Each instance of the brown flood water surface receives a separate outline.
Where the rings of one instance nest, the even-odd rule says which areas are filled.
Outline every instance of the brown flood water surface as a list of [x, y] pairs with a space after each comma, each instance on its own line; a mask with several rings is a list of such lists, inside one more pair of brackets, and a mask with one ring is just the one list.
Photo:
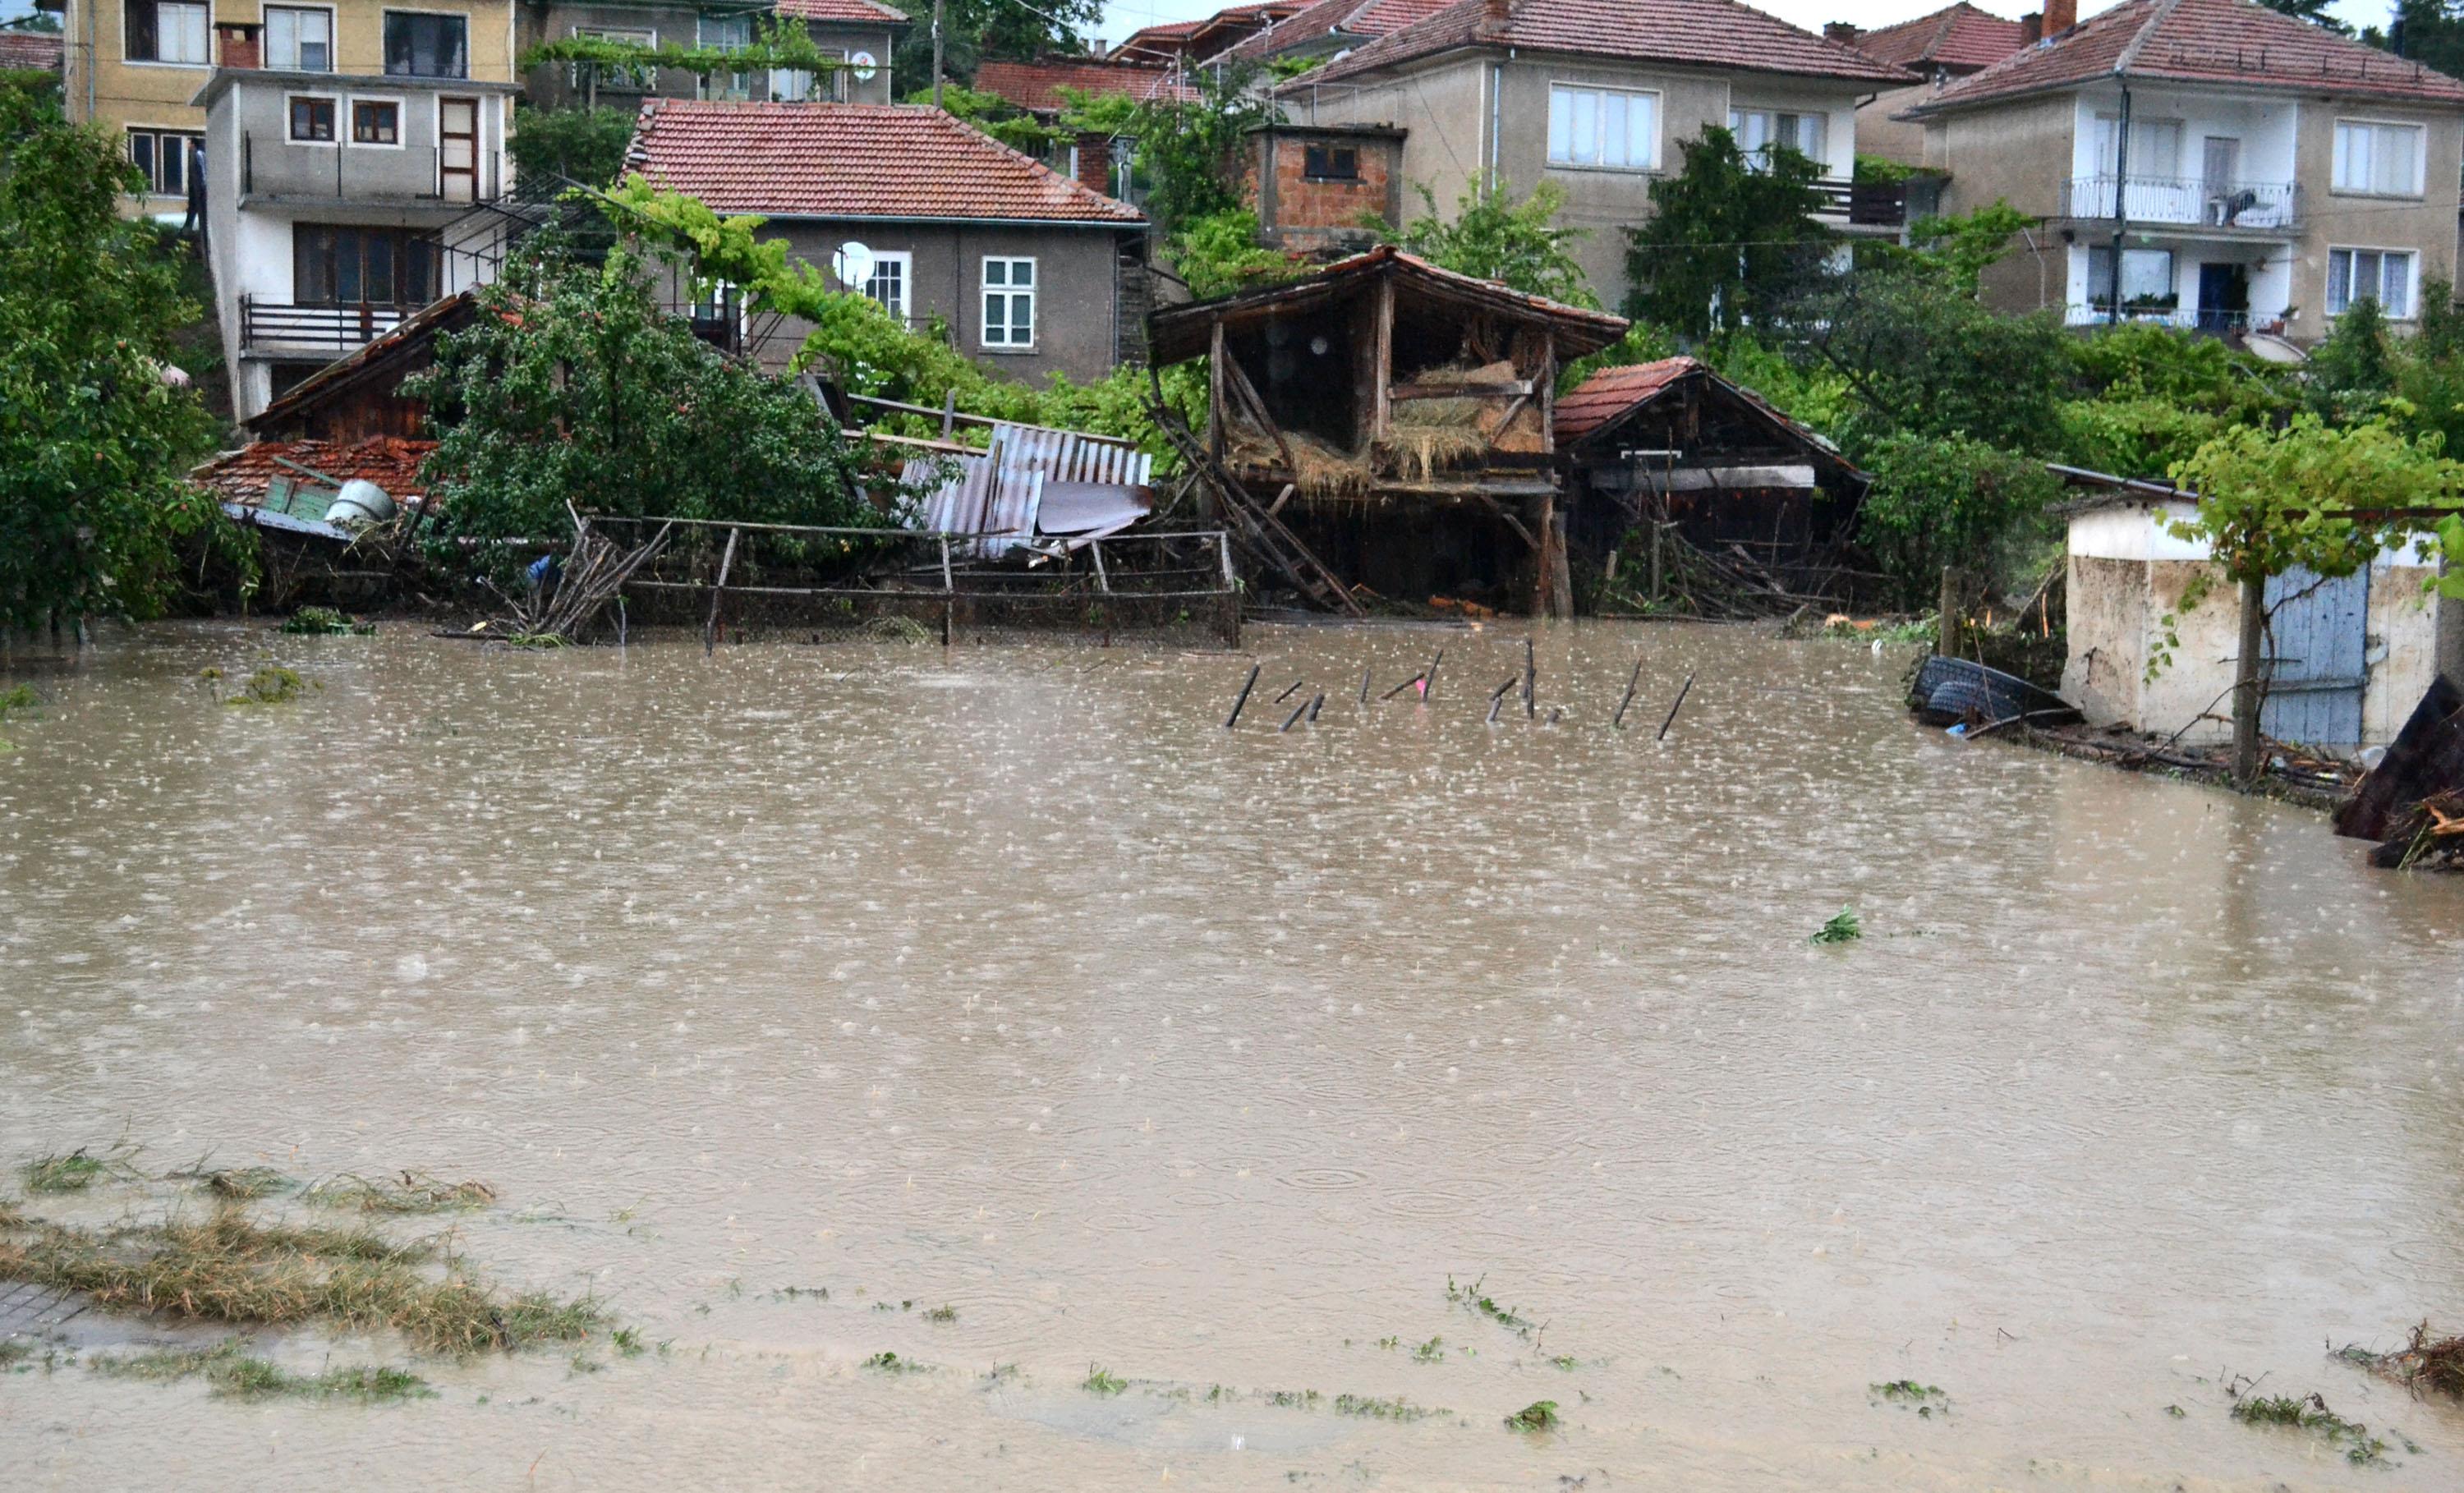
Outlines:
[[[661, 1350], [422, 1363], [440, 1397], [399, 1407], [234, 1402], [69, 1368], [0, 1374], [0, 1484], [11, 1488], [913, 1488], [2451, 1489], [2464, 1484], [2464, 1417], [2328, 1358], [2325, 1344], [2392, 1344], [2420, 1316], [2464, 1328], [2464, 884], [2374, 873], [2314, 815], [1914, 727], [1897, 706], [1905, 651], [1773, 642], [1730, 629], [1582, 626], [1540, 634], [1538, 718], [1485, 702], [1523, 658], [1521, 625], [1480, 631], [1256, 627], [1261, 684], [1237, 733], [1219, 726], [1249, 658], [1124, 650], [649, 646], [520, 655], [416, 636], [309, 640], [224, 626], [145, 629], [63, 664], [12, 660], [53, 702], [0, 768], [0, 1161], [130, 1138], [155, 1173], [210, 1154], [304, 1176], [414, 1169], [492, 1182], [499, 1206], [448, 1220], [474, 1265], [511, 1284], [596, 1292]], [[2232, 1422], [2221, 1378], [2324, 1398], [2388, 1439], [2391, 1467], [2355, 1467], [2317, 1438]], [[273, 658], [323, 684], [295, 706], [218, 709], [194, 680]], [[1948, 1412], [1919, 1416], [1868, 1388], [1904, 1378], [1942, 1389]], [[1434, 700], [1374, 699], [1445, 647]], [[1448, 1300], [1449, 1276], [1532, 1324], [1527, 1335]], [[77, 1206], [106, 1217], [162, 1193], [116, 1183]], [[1866, 936], [1819, 948], [1807, 935], [1850, 903]], [[1638, 648], [1646, 662], [1627, 731], [1605, 728]], [[1517, 1435], [1501, 1418], [1547, 1398], [1563, 1428]], [[1394, 1396], [1449, 1414], [1401, 1420], [1351, 1413]], [[1698, 682], [1664, 744], [1652, 734], [1686, 673]], [[1096, 1364], [1130, 1383], [1113, 1396], [1080, 1387]], [[885, 1350], [930, 1371], [892, 1376], [863, 1363]], [[1320, 689], [1318, 720], [1274, 729]], [[403, 1356], [358, 1341], [336, 1361]]]

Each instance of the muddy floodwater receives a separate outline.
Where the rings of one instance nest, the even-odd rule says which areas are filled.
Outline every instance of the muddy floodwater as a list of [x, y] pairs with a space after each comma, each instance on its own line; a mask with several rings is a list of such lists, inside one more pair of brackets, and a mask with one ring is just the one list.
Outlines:
[[[9, 665], [51, 701], [0, 766], [0, 1197], [32, 1156], [127, 1140], [150, 1177], [189, 1163], [485, 1179], [495, 1207], [385, 1225], [404, 1237], [449, 1228], [473, 1267], [508, 1284], [596, 1293], [654, 1350], [423, 1360], [381, 1339], [271, 1350], [413, 1365], [438, 1396], [399, 1406], [240, 1401], [56, 1365], [0, 1374], [0, 1484], [11, 1489], [879, 1488], [2453, 1489], [2464, 1485], [2464, 1417], [2327, 1355], [2464, 1314], [2464, 884], [2374, 872], [2314, 814], [1920, 728], [1897, 705], [1907, 650], [1769, 641], [1736, 629], [1582, 626], [1539, 634], [1537, 712], [1486, 699], [1522, 663], [1523, 624], [1480, 630], [1255, 627], [1242, 655], [1120, 649], [654, 646], [513, 654], [390, 628], [373, 639], [290, 638], [238, 626], [164, 626]], [[2232, 1376], [2325, 1401], [2389, 1443], [2370, 1467], [2321, 1438], [2231, 1419]], [[322, 686], [290, 706], [223, 709], [195, 679], [275, 660]], [[110, 1180], [75, 1204], [89, 1219], [156, 1207], [161, 1186]], [[1375, 698], [1444, 647], [1434, 700]], [[1850, 904], [1865, 936], [1818, 947], [1807, 935]], [[1220, 722], [1253, 658], [1264, 674], [1237, 732]], [[1605, 727], [1639, 649], [1645, 663], [1625, 732]], [[1905, 1379], [1940, 1390], [1923, 1415], [1874, 1387]], [[1502, 1419], [1543, 1399], [1563, 1423], [1527, 1435]], [[1521, 1328], [1448, 1298], [1449, 1280], [1479, 1288]], [[1686, 674], [1697, 683], [1664, 743], [1652, 735]]]

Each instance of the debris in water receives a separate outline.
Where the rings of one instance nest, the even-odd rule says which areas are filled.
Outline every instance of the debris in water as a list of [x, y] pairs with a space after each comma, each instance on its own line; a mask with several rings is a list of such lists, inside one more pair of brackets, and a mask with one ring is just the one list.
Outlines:
[[300, 607], [285, 620], [279, 630], [287, 634], [319, 635], [372, 635], [377, 630], [376, 625], [350, 616], [335, 608], [312, 605]]
[[2427, 1320], [2411, 1328], [2408, 1347], [2384, 1355], [2350, 1345], [2336, 1355], [2418, 1391], [2426, 1387], [2453, 1396], [2464, 1397], [2464, 1336], [2432, 1337]]
[[268, 666], [253, 672], [238, 693], [224, 699], [223, 704], [235, 707], [264, 706], [290, 702], [310, 690], [322, 690], [321, 682], [307, 681], [294, 670], [279, 666]]
[[320, 1205], [375, 1214], [419, 1214], [482, 1207], [495, 1201], [497, 1196], [489, 1185], [473, 1179], [450, 1184], [424, 1173], [401, 1172], [399, 1180], [371, 1180], [352, 1174], [316, 1184], [301, 1194], [303, 1200]]
[[1260, 675], [1262, 666], [1253, 665], [1223, 724], [1225, 729], [1233, 729]]
[[1913, 1408], [1922, 1418], [1930, 1418], [1938, 1412], [1947, 1416], [1950, 1408], [1947, 1394], [1937, 1386], [1925, 1385], [1910, 1379], [1868, 1385], [1870, 1392], [1879, 1397], [1877, 1402], [1888, 1401], [1903, 1408]]
[[1548, 1400], [1539, 1400], [1505, 1417], [1505, 1423], [1509, 1429], [1525, 1432], [1544, 1432], [1555, 1429], [1560, 1423], [1557, 1402]]
[[1090, 1364], [1089, 1374], [1082, 1383], [1081, 1388], [1101, 1396], [1109, 1397], [1125, 1392], [1129, 1386], [1128, 1381], [1094, 1364]]
[[1829, 919], [1811, 936], [1810, 941], [1818, 944], [1836, 944], [1858, 940], [1862, 936], [1860, 918], [1851, 907], [1844, 907], [1841, 911]]
[[2367, 1427], [2333, 1413], [2317, 1392], [2303, 1396], [2283, 1395], [2244, 1397], [2237, 1396], [2229, 1413], [2233, 1418], [2246, 1424], [2285, 1426], [2318, 1433], [2331, 1444], [2343, 1447], [2346, 1460], [2359, 1466], [2381, 1461], [2387, 1448], [2385, 1440], [2368, 1435]]

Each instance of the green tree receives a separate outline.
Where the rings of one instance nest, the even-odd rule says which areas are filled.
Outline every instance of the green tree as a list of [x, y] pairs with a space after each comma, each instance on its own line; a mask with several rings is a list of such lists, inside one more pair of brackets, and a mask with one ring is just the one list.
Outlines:
[[[1204, 68], [1193, 78], [1199, 97], [1189, 101], [1114, 102], [1109, 108], [1127, 111], [1121, 122], [1105, 131], [1133, 140], [1137, 175], [1145, 185], [1143, 208], [1161, 229], [1170, 233], [1196, 220], [1240, 210], [1247, 206], [1243, 182], [1248, 132], [1278, 118], [1276, 108], [1253, 87], [1260, 71], [1254, 63], [1237, 62]], [[1107, 121], [1082, 105], [1071, 127], [1104, 129]]]
[[2374, 27], [2365, 33], [2363, 39], [2452, 77], [2464, 77], [2464, 10], [2443, 0], [2396, 0], [2392, 11], [2390, 32], [2382, 34]]
[[2258, 0], [2262, 4], [2281, 13], [2308, 22], [2335, 34], [2353, 35], [2353, 28], [2333, 15], [2331, 9], [2334, 0]]
[[2375, 297], [2354, 301], [2335, 321], [2328, 336], [2314, 350], [2303, 371], [2308, 402], [2312, 410], [2329, 421], [2349, 421], [2369, 417], [2395, 387], [2396, 359], [2383, 311]]
[[507, 143], [518, 175], [532, 181], [550, 181], [559, 176], [600, 188], [613, 184], [622, 175], [637, 115], [631, 110], [606, 107], [544, 110], [517, 103], [515, 132]]
[[1173, 270], [1197, 298], [1208, 298], [1294, 277], [1301, 271], [1290, 256], [1259, 244], [1259, 224], [1253, 211], [1240, 209], [1193, 220], [1168, 240], [1165, 252]]
[[2244, 426], [2222, 432], [2173, 471], [2176, 483], [2199, 494], [2193, 516], [2170, 525], [2178, 538], [2205, 541], [2222, 573], [2237, 589], [2241, 608], [2233, 708], [2233, 771], [2244, 787], [2255, 780], [2259, 762], [2262, 661], [2266, 656], [2266, 581], [2299, 565], [2329, 579], [2350, 575], [2387, 546], [2424, 526], [2420, 520], [2386, 516], [2386, 509], [2455, 506], [2464, 489], [2464, 468], [2444, 456], [2436, 441], [2413, 443], [2380, 420], [2338, 429], [2306, 412], [2279, 429]]
[[1967, 435], [2001, 450], [2032, 451], [2049, 449], [2058, 433], [2057, 406], [2067, 381], [2068, 337], [2053, 315], [2011, 316], [1990, 310], [1971, 297], [1950, 293], [1943, 274], [1925, 267], [1886, 266], [1833, 279], [1800, 307], [1809, 345], [1845, 378], [1856, 406], [1840, 434], [1852, 448], [1874, 435], [1901, 431], [1923, 435]]
[[405, 393], [427, 400], [441, 438], [425, 468], [439, 516], [427, 532], [437, 553], [468, 557], [481, 570], [503, 578], [517, 562], [511, 542], [564, 532], [566, 502], [592, 514], [855, 526], [876, 521], [839, 428], [803, 388], [716, 352], [656, 304], [647, 264], [621, 249], [601, 268], [573, 263], [545, 232], [479, 294], [479, 314], [469, 330], [440, 338], [436, 365], [405, 384]]
[[1813, 217], [1822, 202], [1814, 186], [1823, 168], [1793, 149], [1778, 146], [1750, 161], [1727, 130], [1711, 126], [1697, 139], [1680, 142], [1683, 164], [1677, 174], [1651, 183], [1652, 214], [1642, 226], [1628, 229], [1627, 269], [1633, 287], [1624, 313], [1694, 338], [1754, 322], [1778, 309], [1816, 273], [1834, 235]]
[[1982, 272], [2007, 255], [2014, 236], [2036, 221], [1998, 198], [1994, 204], [1961, 216], [1925, 216], [1909, 225], [1910, 248], [1921, 262], [1938, 271], [1953, 289], [1971, 297], [1979, 294]]
[[239, 542], [209, 497], [185, 479], [187, 468], [212, 446], [213, 425], [193, 390], [165, 382], [175, 332], [201, 313], [178, 295], [178, 265], [146, 226], [119, 216], [120, 196], [138, 185], [119, 141], [105, 130], [67, 125], [53, 108], [15, 90], [0, 90], [0, 627], [23, 628], [90, 616], [158, 615], [176, 593], [179, 543], [203, 530], [234, 550]]
[[[1024, 111], [1005, 98], [954, 83], [944, 86], [942, 103], [944, 110], [1012, 148], [1041, 160], [1067, 135], [1065, 131]], [[928, 83], [910, 92], [906, 101], [912, 104], [931, 104], [933, 93]]]
[[[982, 60], [1001, 58], [1029, 60], [1047, 54], [1083, 54], [1086, 50], [1085, 35], [1102, 20], [1102, 0], [1037, 0], [1032, 6], [1012, 0], [947, 0], [943, 8], [943, 46], [947, 77], [962, 82], [972, 82]], [[902, 79], [920, 79], [928, 94], [933, 73], [932, 10], [929, 5], [919, 10], [908, 7], [914, 19], [899, 38], [894, 55], [894, 74]]]
[[2060, 494], [2059, 485], [2038, 460], [1963, 435], [1923, 435], [1902, 431], [1872, 442], [1861, 457], [1871, 480], [1859, 517], [1859, 540], [1896, 582], [1902, 605], [1922, 607], [1935, 596], [1943, 567], [1953, 566], [1997, 580], [2022, 568], [2049, 533], [2048, 506]]
[[1424, 186], [1417, 187], [1425, 210], [1397, 232], [1380, 235], [1442, 268], [1576, 306], [1599, 307], [1587, 275], [1569, 249], [1586, 231], [1557, 225], [1566, 198], [1562, 187], [1544, 181], [1519, 203], [1498, 183], [1477, 181], [1465, 187], [1451, 222], [1442, 218], [1433, 193]]

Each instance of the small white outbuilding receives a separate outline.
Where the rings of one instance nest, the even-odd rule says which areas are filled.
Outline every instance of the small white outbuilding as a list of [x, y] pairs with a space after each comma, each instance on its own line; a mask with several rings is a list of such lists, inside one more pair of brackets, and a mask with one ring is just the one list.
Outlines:
[[[2060, 693], [2094, 725], [2117, 725], [2202, 746], [2229, 740], [2239, 638], [2238, 591], [2214, 563], [2205, 541], [2179, 538], [2169, 526], [2191, 516], [2194, 503], [2151, 484], [2102, 478], [2105, 491], [2069, 513], [2067, 575], [2068, 652]], [[2436, 674], [2442, 638], [2464, 634], [2464, 606], [2433, 597], [2426, 584], [2437, 575], [2436, 556], [2410, 540], [2385, 550], [2355, 575], [2328, 581], [2299, 570], [2269, 582], [2271, 665], [2261, 730], [2277, 740], [2345, 754], [2390, 742]], [[2186, 609], [2183, 599], [2203, 577], [2206, 594]], [[2171, 656], [2150, 675], [2149, 662], [2165, 651]], [[2065, 472], [2075, 482], [2093, 475]]]

